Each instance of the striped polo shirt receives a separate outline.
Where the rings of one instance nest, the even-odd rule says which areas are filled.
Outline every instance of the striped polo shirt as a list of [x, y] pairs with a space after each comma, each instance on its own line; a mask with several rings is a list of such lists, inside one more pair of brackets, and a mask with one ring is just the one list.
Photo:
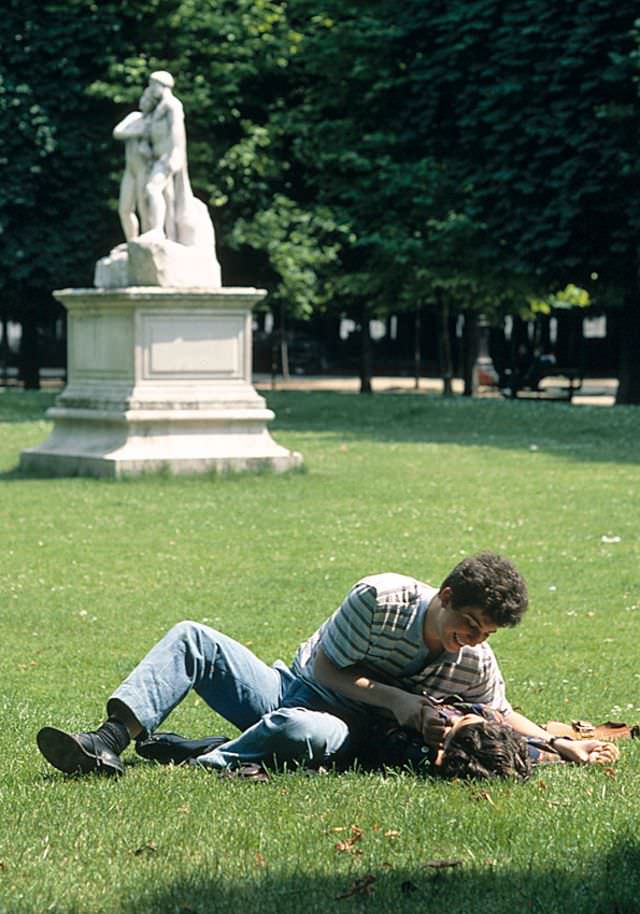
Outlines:
[[353, 587], [344, 601], [327, 621], [299, 648], [293, 664], [293, 672], [301, 676], [328, 700], [359, 710], [371, 707], [331, 692], [314, 681], [313, 666], [319, 645], [338, 668], [358, 665], [364, 667], [372, 678], [415, 694], [425, 693], [443, 700], [457, 694], [466, 701], [489, 705], [508, 714], [512, 710], [506, 699], [504, 683], [494, 653], [486, 643], [464, 647], [457, 653], [444, 652], [431, 657], [423, 639], [423, 625], [428, 608], [438, 589], [410, 577], [393, 573], [365, 577]]

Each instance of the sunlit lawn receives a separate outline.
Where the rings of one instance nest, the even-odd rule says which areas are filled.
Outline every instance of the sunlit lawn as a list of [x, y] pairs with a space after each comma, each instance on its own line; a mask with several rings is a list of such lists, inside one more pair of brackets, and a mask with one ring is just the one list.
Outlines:
[[[100, 723], [107, 694], [169, 625], [185, 617], [208, 622], [250, 645], [264, 660], [290, 659], [297, 645], [334, 609], [350, 585], [364, 574], [394, 569], [437, 583], [461, 555], [489, 547], [510, 555], [525, 574], [532, 596], [530, 613], [521, 627], [492, 638], [514, 704], [535, 719], [640, 720], [638, 637], [640, 633], [640, 409], [449, 399], [410, 394], [274, 393], [268, 399], [278, 416], [272, 431], [279, 442], [304, 453], [306, 471], [287, 475], [185, 478], [153, 477], [127, 481], [28, 479], [15, 472], [20, 450], [45, 439], [47, 394], [0, 393], [0, 510], [2, 519], [0, 689], [0, 913], [133, 912], [296, 914], [300, 912], [631, 912], [640, 904], [640, 744], [627, 743], [616, 772], [566, 768], [541, 772], [525, 785], [450, 785], [403, 775], [278, 775], [267, 784], [225, 782], [195, 770], [157, 768], [134, 760], [121, 782], [67, 778], [47, 767], [35, 750], [34, 733], [47, 722], [77, 729]], [[193, 697], [172, 714], [167, 726], [192, 735], [232, 731]]]

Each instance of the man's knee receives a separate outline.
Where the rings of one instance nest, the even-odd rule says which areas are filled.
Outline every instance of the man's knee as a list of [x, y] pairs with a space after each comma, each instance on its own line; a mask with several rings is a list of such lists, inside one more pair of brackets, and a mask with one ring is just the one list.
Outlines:
[[196, 632], [202, 627], [201, 624], [190, 620], [182, 620], [177, 623], [169, 630], [168, 634], [172, 634], [175, 638], [180, 639], [187, 637]]
[[189, 620], [182, 620], [174, 625], [167, 633], [166, 639], [175, 643], [179, 643], [191, 646], [201, 648], [206, 641], [210, 641], [215, 637], [216, 633], [211, 629], [201, 623]]
[[276, 738], [291, 749], [293, 755], [302, 753], [319, 762], [338, 751], [345, 742], [349, 734], [349, 728], [342, 720], [330, 714], [312, 711], [304, 708], [288, 708], [274, 711], [264, 717], [265, 722]]

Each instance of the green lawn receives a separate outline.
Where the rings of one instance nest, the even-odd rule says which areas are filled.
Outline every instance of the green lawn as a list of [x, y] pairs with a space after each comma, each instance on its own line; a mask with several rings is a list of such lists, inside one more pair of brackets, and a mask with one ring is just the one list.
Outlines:
[[[437, 583], [461, 555], [487, 548], [509, 554], [529, 581], [532, 607], [522, 626], [492, 638], [513, 703], [534, 719], [640, 720], [638, 637], [640, 633], [640, 410], [520, 402], [448, 400], [411, 393], [374, 395], [275, 392], [267, 397], [278, 416], [272, 430], [279, 443], [304, 452], [305, 471], [284, 475], [178, 478], [159, 476], [126, 481], [29, 479], [15, 472], [20, 450], [46, 438], [49, 394], [0, 393], [0, 589], [2, 614], [0, 716], [0, 910], [2, 914], [146, 912], [268, 914], [319, 912], [546, 912], [616, 914], [640, 910], [640, 744], [627, 743], [615, 773], [566, 767], [539, 773], [528, 784], [468, 785], [418, 780], [408, 775], [278, 775], [267, 784], [225, 782], [195, 770], [155, 768], [128, 755], [128, 775], [119, 782], [68, 778], [48, 768], [35, 749], [34, 734], [44, 723], [79, 729], [99, 723], [110, 691], [169, 626], [185, 617], [206, 622], [251, 645], [264, 660], [290, 659], [298, 643], [334, 609], [352, 583], [365, 574], [394, 569]], [[168, 726], [193, 735], [231, 731], [194, 696], [173, 713]], [[443, 859], [459, 863], [446, 869], [432, 864]]]

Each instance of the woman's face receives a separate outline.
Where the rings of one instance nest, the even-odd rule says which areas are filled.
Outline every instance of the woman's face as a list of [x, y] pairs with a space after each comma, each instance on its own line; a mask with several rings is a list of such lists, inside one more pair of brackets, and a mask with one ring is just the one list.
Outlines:
[[435, 762], [435, 766], [441, 766], [445, 757], [447, 749], [454, 734], [458, 733], [462, 729], [470, 724], [479, 723], [484, 722], [484, 718], [477, 714], [472, 713], [468, 713], [456, 719], [445, 730], [442, 744], [437, 754]]

